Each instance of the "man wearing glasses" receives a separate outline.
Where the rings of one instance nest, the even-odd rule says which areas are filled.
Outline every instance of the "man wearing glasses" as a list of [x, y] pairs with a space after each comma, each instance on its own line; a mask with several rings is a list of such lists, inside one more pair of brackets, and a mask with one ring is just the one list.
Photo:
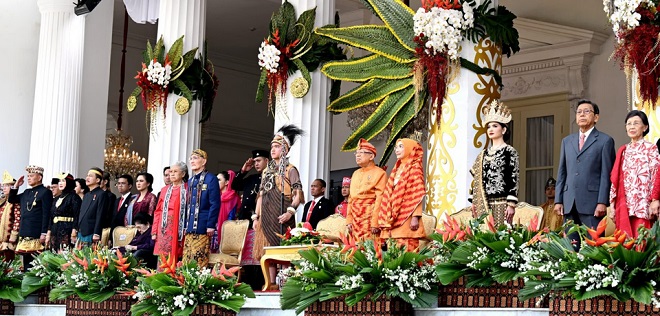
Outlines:
[[[615, 157], [614, 142], [611, 137], [595, 128], [596, 123], [599, 118], [599, 109], [596, 104], [588, 100], [579, 100], [576, 114], [576, 120], [580, 132], [567, 136], [562, 140], [557, 181], [556, 185], [555, 212], [559, 215], [564, 215], [564, 221], [572, 220], [577, 224], [583, 224], [590, 227], [595, 228], [599, 222], [606, 214], [606, 208], [609, 203], [610, 175]], [[579, 236], [575, 234], [569, 237], [576, 240], [579, 248]]]
[[346, 219], [348, 231], [356, 241], [364, 240], [379, 232], [377, 221], [378, 215], [375, 213], [381, 203], [381, 198], [387, 182], [387, 176], [385, 171], [379, 167], [375, 165], [374, 160], [376, 153], [376, 148], [364, 139], [360, 139], [358, 148], [355, 154], [357, 164], [360, 168], [353, 173], [350, 184], [350, 194], [348, 202], [347, 214]]

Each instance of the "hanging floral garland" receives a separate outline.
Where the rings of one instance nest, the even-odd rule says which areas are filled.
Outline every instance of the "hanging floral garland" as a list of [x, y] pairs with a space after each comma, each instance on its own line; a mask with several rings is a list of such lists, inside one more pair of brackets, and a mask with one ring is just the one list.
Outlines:
[[[389, 133], [384, 153], [381, 157], [381, 164], [386, 162], [393, 150], [394, 141], [413, 125], [419, 125], [420, 113], [426, 112], [433, 102], [441, 103], [446, 91], [449, 70], [463, 68], [480, 75], [491, 75], [501, 87], [501, 78], [495, 70], [480, 66], [459, 56], [461, 42], [466, 39], [476, 44], [484, 37], [501, 46], [503, 55], [509, 56], [519, 50], [518, 33], [513, 26], [515, 15], [502, 6], [492, 7], [492, 0], [486, 0], [479, 4], [474, 0], [422, 0], [422, 8], [415, 12], [400, 0], [362, 0], [366, 7], [383, 21], [383, 25], [362, 25], [347, 27], [325, 27], [316, 29], [314, 33], [347, 45], [365, 50], [371, 54], [344, 61], [327, 62], [320, 70], [331, 79], [357, 82], [359, 86], [345, 93], [329, 104], [328, 110], [335, 113], [358, 111], [366, 115], [354, 120], [360, 124], [343, 144], [342, 151], [355, 150], [360, 138], [371, 139], [383, 133], [387, 129]], [[361, 109], [375, 105], [375, 109], [367, 111]], [[441, 107], [439, 105], [437, 119], [440, 120]], [[450, 67], [452, 63], [461, 67]]]
[[660, 79], [660, 16], [659, 12], [660, 6], [660, 1], [654, 0], [604, 0], [603, 5], [617, 40], [613, 57], [618, 60], [625, 71], [629, 79], [633, 69], [637, 70], [641, 97], [644, 102], [649, 102], [654, 106], [658, 99], [658, 86]]
[[131, 112], [136, 109], [138, 95], [146, 111], [149, 124], [149, 129], [152, 133], [156, 131], [155, 126], [158, 120], [158, 113], [162, 110], [164, 120], [167, 107], [167, 96], [171, 93], [181, 96], [175, 103], [175, 108], [178, 114], [183, 115], [188, 112], [193, 100], [203, 100], [201, 123], [208, 120], [217, 90], [218, 80], [214, 72], [213, 64], [202, 56], [202, 60], [195, 58], [198, 48], [194, 48], [183, 54], [183, 36], [177, 39], [166, 53], [162, 35], [153, 48], [147, 40], [147, 48], [143, 53], [142, 69], [135, 77], [137, 85], [129, 97], [127, 103], [127, 110]]
[[[269, 90], [268, 99], [268, 106], [269, 112], [274, 113], [273, 103], [281, 104], [275, 106], [279, 112], [283, 106], [285, 92], [289, 89], [294, 97], [301, 98], [306, 95], [311, 84], [311, 77], [310, 73], [318, 68], [320, 64], [327, 61], [345, 59], [345, 55], [335, 42], [321, 38], [313, 32], [316, 12], [315, 8], [305, 11], [296, 19], [295, 7], [286, 0], [277, 11], [273, 13], [269, 27], [269, 35], [260, 45], [258, 57], [258, 63], [262, 70], [256, 96], [256, 102], [262, 102], [264, 89], [267, 85]], [[298, 78], [292, 82], [291, 87], [287, 87], [287, 78], [297, 70], [301, 70], [302, 78]], [[339, 94], [340, 81], [333, 81], [331, 91], [331, 100]], [[338, 26], [338, 16], [336, 16], [336, 23], [332, 27]]]

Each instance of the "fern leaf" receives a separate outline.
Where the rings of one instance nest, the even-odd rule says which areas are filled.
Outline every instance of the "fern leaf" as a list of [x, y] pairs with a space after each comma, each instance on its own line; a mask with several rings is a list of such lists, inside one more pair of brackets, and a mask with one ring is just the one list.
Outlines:
[[414, 54], [399, 43], [395, 37], [386, 26], [368, 25], [355, 26], [340, 28], [319, 28], [315, 30], [316, 34], [328, 37], [342, 43], [367, 50], [401, 63], [412, 63], [417, 59]]
[[328, 106], [328, 110], [332, 112], [345, 112], [369, 104], [376, 102], [395, 92], [403, 89], [412, 86], [412, 78], [404, 78], [406, 79], [393, 80], [373, 79], [355, 88], [341, 96], [334, 101]]
[[389, 79], [400, 79], [413, 76], [412, 64], [402, 64], [376, 54], [371, 54], [364, 57], [343, 61], [335, 61], [326, 63], [322, 68], [322, 72], [328, 77], [335, 80], [340, 80], [356, 82], [363, 82], [374, 78]]
[[400, 0], [368, 0], [372, 7], [379, 17], [385, 24], [395, 37], [399, 43], [409, 50], [414, 52], [414, 48], [418, 45], [413, 40], [416, 34], [414, 34], [414, 20], [413, 22], [414, 11], [411, 9]]

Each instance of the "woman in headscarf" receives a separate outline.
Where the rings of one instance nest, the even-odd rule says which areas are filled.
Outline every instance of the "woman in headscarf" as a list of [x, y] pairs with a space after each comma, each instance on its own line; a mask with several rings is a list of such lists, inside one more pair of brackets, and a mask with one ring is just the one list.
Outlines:
[[225, 221], [230, 220], [237, 220], [237, 213], [240, 207], [240, 197], [235, 190], [232, 189], [232, 183], [236, 175], [236, 173], [232, 170], [220, 172], [217, 176], [221, 193], [220, 213], [219, 214], [217, 228], [213, 238], [212, 239], [211, 249], [214, 253], [218, 250], [222, 235], [222, 226]]
[[18, 238], [20, 223], [20, 203], [9, 203], [7, 200], [11, 187], [15, 184], [16, 180], [5, 170], [2, 180], [2, 194], [0, 194], [0, 256], [4, 257], [3, 261], [12, 261], [15, 256], [14, 252]]
[[[264, 246], [276, 246], [280, 244], [280, 238], [277, 234], [283, 234], [287, 227], [294, 228], [296, 210], [299, 205], [304, 202], [300, 177], [297, 168], [288, 162], [287, 154], [298, 136], [302, 135], [303, 131], [294, 125], [286, 125], [279, 129], [271, 142], [271, 159], [266, 169], [263, 173], [259, 196], [258, 195], [256, 213], [253, 217], [254, 222], [255, 236], [253, 256], [258, 260], [264, 255]], [[269, 267], [271, 284], [275, 284], [276, 270], [274, 266]], [[283, 208], [282, 205], [282, 192], [284, 196]]]
[[183, 232], [179, 230], [180, 215], [185, 213], [186, 205], [186, 195], [187, 183], [183, 180], [189, 171], [186, 163], [180, 161], [172, 165], [170, 169], [170, 175], [171, 184], [161, 189], [157, 206], [154, 212], [154, 219], [152, 229], [152, 237], [155, 241], [154, 251], [154, 255], [174, 255], [177, 259], [181, 257], [182, 251]]
[[378, 224], [381, 231], [380, 237], [384, 239], [395, 238], [398, 245], [404, 246], [409, 251], [416, 251], [419, 246], [420, 239], [425, 237], [425, 231], [421, 220], [422, 212], [422, 202], [425, 196], [424, 174], [422, 161], [423, 157], [423, 148], [417, 141], [404, 138], [397, 141], [395, 147], [397, 161], [389, 177], [378, 213]]
[[472, 185], [472, 206], [475, 219], [485, 213], [491, 213], [497, 226], [512, 222], [518, 200], [519, 166], [519, 156], [517, 151], [506, 143], [511, 134], [506, 124], [510, 122], [512, 117], [510, 111], [503, 103], [494, 100], [486, 109], [483, 121], [487, 130], [487, 135], [492, 145], [480, 153], [470, 171], [474, 178]]
[[626, 115], [625, 125], [626, 131], [631, 140], [629, 144], [624, 145], [619, 148], [611, 174], [610, 206], [615, 210], [609, 215], [613, 217], [617, 228], [623, 231], [630, 237], [636, 238], [638, 234], [638, 227], [643, 226], [649, 229], [657, 218], [660, 204], [660, 155], [655, 144], [648, 142], [644, 138], [649, 132], [649, 125], [648, 118], [643, 111], [633, 110]]
[[74, 178], [71, 174], [62, 173], [59, 177], [59, 189], [63, 192], [54, 201], [50, 213], [50, 218], [47, 235], [47, 245], [53, 252], [57, 252], [61, 250], [69, 249], [73, 244], [71, 240], [71, 236], [74, 225], [78, 220], [78, 215], [80, 211], [82, 200], [75, 191], [76, 186], [76, 182]]

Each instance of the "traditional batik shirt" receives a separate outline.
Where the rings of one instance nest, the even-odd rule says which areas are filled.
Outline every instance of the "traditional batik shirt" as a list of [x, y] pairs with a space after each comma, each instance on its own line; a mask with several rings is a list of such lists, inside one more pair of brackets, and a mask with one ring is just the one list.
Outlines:
[[[650, 142], [643, 140], [628, 144], [624, 150], [621, 171], [623, 174], [622, 180], [624, 181], [625, 197], [630, 216], [634, 216], [638, 218], [649, 219], [649, 205], [651, 201], [651, 193], [653, 190], [653, 178], [660, 163], [660, 155], [656, 146]], [[613, 203], [617, 195], [622, 193], [616, 191], [616, 184], [612, 184], [610, 192], [610, 201]]]
[[496, 149], [489, 148], [484, 154], [483, 159], [483, 179], [485, 192], [488, 198], [506, 198], [509, 202], [517, 203], [519, 175], [519, 156], [516, 150], [511, 145], [506, 145]]

